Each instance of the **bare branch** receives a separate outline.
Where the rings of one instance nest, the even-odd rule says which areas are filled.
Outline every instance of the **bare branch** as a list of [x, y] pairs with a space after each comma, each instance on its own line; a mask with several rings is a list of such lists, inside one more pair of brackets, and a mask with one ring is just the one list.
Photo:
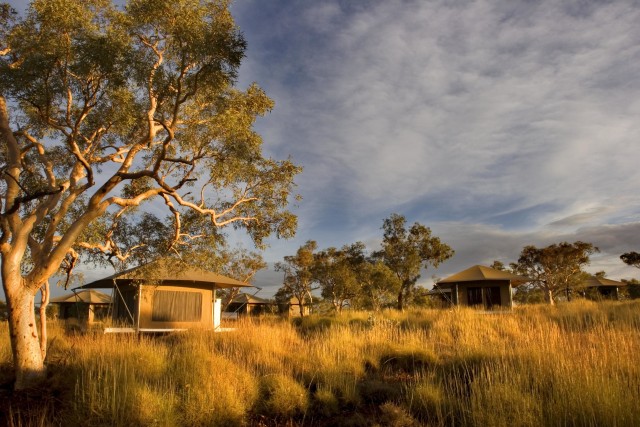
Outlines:
[[139, 206], [143, 201], [148, 199], [154, 196], [161, 194], [164, 190], [160, 188], [153, 188], [133, 198], [127, 198], [113, 197], [106, 200], [106, 202], [110, 204], [114, 204], [122, 207], [126, 207]]
[[61, 185], [57, 189], [51, 190], [44, 190], [23, 196], [15, 198], [12, 206], [8, 207], [8, 208], [4, 213], [0, 215], [5, 216], [10, 215], [18, 211], [21, 204], [30, 202], [30, 201], [42, 198], [46, 196], [55, 195], [60, 193], [65, 190], [65, 186]]
[[53, 163], [50, 159], [46, 157], [46, 152], [43, 144], [30, 134], [26, 131], [21, 131], [16, 134], [23, 136], [31, 143], [21, 151], [23, 154], [27, 152], [27, 148], [31, 147], [36, 148], [39, 158], [43, 165], [48, 180], [51, 187], [56, 187], [56, 179], [55, 175], [53, 171]]
[[207, 209], [185, 200], [181, 196], [175, 192], [171, 192], [170, 195], [181, 205], [189, 208], [201, 214], [209, 216], [214, 224], [215, 225], [220, 227], [234, 222], [245, 222], [258, 220], [254, 217], [241, 217], [243, 216], [234, 217], [221, 221], [219, 219], [231, 213], [239, 207], [240, 205], [252, 202], [258, 200], [256, 197], [246, 198], [241, 198], [229, 208], [220, 213], [216, 213], [216, 210], [212, 209]]

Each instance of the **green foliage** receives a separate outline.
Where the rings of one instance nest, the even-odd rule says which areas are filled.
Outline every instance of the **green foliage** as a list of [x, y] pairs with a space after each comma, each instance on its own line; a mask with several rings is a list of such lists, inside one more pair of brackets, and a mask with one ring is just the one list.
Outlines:
[[577, 241], [572, 244], [565, 242], [548, 246], [544, 248], [537, 248], [533, 246], [526, 246], [522, 251], [515, 267], [516, 272], [531, 279], [532, 284], [544, 292], [546, 301], [553, 304], [557, 296], [564, 292], [569, 299], [571, 289], [577, 287], [588, 275], [581, 269], [590, 263], [590, 256], [599, 249], [590, 243]]
[[313, 270], [315, 260], [314, 256], [314, 252], [317, 248], [317, 242], [310, 240], [297, 250], [296, 255], [284, 257], [284, 262], [275, 264], [275, 270], [284, 272], [284, 276], [283, 285], [276, 296], [276, 300], [283, 302], [289, 302], [290, 298], [294, 297], [300, 303], [300, 315], [304, 316], [303, 304], [307, 302], [311, 295], [312, 285], [314, 281]]
[[393, 214], [385, 220], [382, 228], [384, 232], [382, 245], [382, 249], [376, 254], [398, 278], [401, 282], [401, 288], [398, 294], [397, 301], [398, 309], [402, 310], [416, 282], [420, 277], [420, 270], [430, 265], [436, 267], [442, 262], [453, 256], [454, 252], [447, 244], [441, 242], [439, 238], [431, 235], [431, 230], [423, 225], [415, 222], [408, 230], [406, 226], [406, 218], [398, 214]]
[[[165, 253], [168, 246], [179, 246], [183, 252], [191, 241], [186, 236], [201, 235], [223, 239], [215, 230], [226, 223], [246, 229], [258, 245], [273, 232], [279, 237], [293, 236], [297, 219], [286, 208], [294, 176], [301, 170], [289, 160], [278, 161], [262, 156], [260, 136], [251, 129], [257, 116], [268, 114], [274, 104], [255, 83], [243, 91], [232, 86], [247, 45], [229, 12], [228, 2], [215, 0], [131, 0], [122, 11], [107, 0], [33, 0], [25, 18], [17, 18], [3, 5], [0, 16], [3, 24], [0, 39], [10, 47], [0, 58], [0, 95], [13, 101], [11, 114], [18, 125], [13, 133], [22, 151], [20, 189], [29, 195], [20, 205], [25, 219], [46, 206], [47, 221], [37, 221], [37, 243], [54, 234], [63, 235], [80, 219], [99, 215], [89, 221], [93, 230], [85, 230], [86, 247], [119, 257], [149, 237], [143, 226], [158, 209], [149, 209], [143, 222], [134, 208], [147, 199], [164, 198], [171, 216], [157, 216], [164, 226], [166, 242], [156, 248], [156, 253]], [[206, 217], [213, 226], [192, 229], [193, 213]], [[61, 185], [65, 186], [58, 200], [51, 200], [51, 193]], [[104, 237], [110, 233], [121, 233], [105, 246]], [[96, 177], [107, 170], [106, 182], [97, 182]], [[70, 236], [73, 243], [83, 239]], [[129, 235], [139, 231], [137, 239]]]
[[358, 274], [365, 263], [364, 248], [364, 244], [359, 242], [349, 246], [344, 246], [340, 251], [333, 247], [315, 254], [312, 270], [314, 281], [318, 283], [320, 287], [322, 297], [331, 302], [333, 308], [338, 314], [349, 301], [354, 301], [361, 293], [361, 286], [359, 282]]
[[494, 260], [490, 267], [497, 270], [502, 271], [506, 270], [504, 263], [498, 260]]
[[636, 267], [636, 268], [640, 268], [640, 253], [635, 252], [631, 252], [625, 253], [620, 256], [620, 258], [625, 264]]
[[296, 256], [285, 256], [285, 263], [276, 263], [276, 270], [285, 272], [284, 284], [275, 297], [284, 303], [292, 296], [300, 300], [309, 296], [314, 283], [318, 285], [325, 302], [330, 303], [337, 314], [348, 304], [355, 309], [370, 309], [376, 311], [389, 306], [395, 301], [400, 309], [412, 300], [419, 306], [428, 306], [431, 302], [423, 288], [415, 289], [415, 284], [420, 275], [421, 270], [429, 265], [436, 266], [453, 255], [453, 250], [436, 237], [432, 237], [430, 229], [417, 223], [407, 230], [404, 217], [395, 214], [386, 220], [383, 228], [385, 232], [382, 249], [367, 257], [365, 245], [361, 242], [343, 246], [341, 249], [331, 248], [314, 253], [317, 248], [316, 241], [309, 241], [297, 251]]
[[373, 259], [368, 262], [364, 263], [359, 271], [359, 279], [362, 286], [362, 291], [356, 300], [360, 308], [380, 311], [382, 308], [391, 306], [396, 299], [401, 286], [401, 282], [391, 269], [380, 260]]
[[627, 283], [627, 287], [622, 289], [627, 294], [630, 299], [636, 299], [640, 298], [640, 283], [637, 279], [633, 279], [627, 280], [623, 279], [622, 281], [626, 283]]

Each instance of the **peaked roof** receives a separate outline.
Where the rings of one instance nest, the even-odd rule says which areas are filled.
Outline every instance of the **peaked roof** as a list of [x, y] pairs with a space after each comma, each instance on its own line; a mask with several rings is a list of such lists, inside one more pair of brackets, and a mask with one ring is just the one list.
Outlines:
[[613, 280], [601, 277], [592, 276], [586, 280], [581, 284], [585, 287], [615, 287], [626, 286], [627, 283]]
[[62, 296], [50, 299], [50, 303], [80, 303], [78, 302], [93, 304], [111, 304], [111, 297], [101, 292], [92, 289], [90, 290], [80, 290], [76, 292]]
[[474, 266], [462, 271], [437, 282], [437, 284], [478, 281], [494, 281], [496, 280], [509, 281], [513, 284], [520, 284], [531, 280], [528, 277], [522, 276], [480, 265], [476, 265]]
[[235, 303], [261, 304], [271, 304], [271, 301], [252, 295], [245, 293], [241, 293], [234, 298], [233, 298], [232, 302]]
[[181, 285], [185, 286], [197, 284], [200, 285], [213, 285], [217, 288], [246, 287], [250, 287], [251, 285], [226, 276], [205, 270], [174, 259], [164, 258], [141, 266], [135, 267], [113, 275], [103, 278], [80, 287], [82, 289], [105, 288], [114, 288], [114, 282], [120, 285], [129, 284], [133, 282], [146, 282], [161, 283], [166, 281], [170, 281], [172, 285]]

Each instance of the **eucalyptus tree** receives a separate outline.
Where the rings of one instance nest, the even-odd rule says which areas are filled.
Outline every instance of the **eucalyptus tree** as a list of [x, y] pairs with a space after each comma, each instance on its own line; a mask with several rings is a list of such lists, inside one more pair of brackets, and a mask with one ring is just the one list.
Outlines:
[[516, 272], [532, 279], [532, 284], [544, 292], [545, 301], [553, 306], [558, 295], [565, 292], [569, 298], [571, 289], [579, 285], [584, 279], [586, 275], [582, 268], [590, 263], [590, 255], [599, 251], [593, 244], [579, 241], [572, 243], [564, 242], [547, 246], [543, 248], [538, 248], [532, 245], [524, 247], [515, 266]]
[[[255, 83], [243, 90], [235, 87], [237, 74], [247, 44], [229, 12], [227, 0], [131, 0], [122, 8], [106, 0], [33, 0], [24, 16], [15, 16], [6, 5], [0, 5], [0, 168], [0, 243], [1, 275], [9, 309], [9, 325], [17, 388], [24, 388], [44, 377], [43, 354], [34, 316], [34, 298], [39, 291], [47, 292], [49, 279], [62, 267], [71, 271], [82, 249], [123, 261], [148, 244], [144, 239], [117, 239], [115, 235], [126, 228], [125, 223], [151, 226], [153, 222], [131, 220], [143, 214], [167, 225], [165, 250], [178, 251], [226, 224], [246, 230], [258, 246], [268, 236], [289, 237], [295, 232], [296, 218], [286, 209], [294, 178], [301, 170], [289, 160], [276, 160], [262, 154], [262, 139], [253, 129], [254, 120], [270, 111], [274, 104]], [[195, 217], [206, 220], [207, 227], [186, 227]]]
[[420, 275], [421, 270], [426, 269], [429, 265], [436, 267], [441, 263], [453, 256], [454, 252], [450, 246], [444, 243], [437, 237], [432, 236], [431, 229], [417, 222], [407, 229], [405, 217], [398, 214], [392, 214], [389, 218], [385, 219], [382, 228], [384, 232], [383, 236], [382, 247], [376, 254], [395, 275], [400, 280], [401, 285], [397, 295], [397, 308], [402, 311]]
[[319, 284], [323, 298], [331, 302], [332, 306], [336, 313], [340, 313], [345, 306], [357, 298], [360, 294], [362, 290], [359, 280], [360, 272], [366, 262], [364, 253], [365, 247], [363, 243], [359, 242], [350, 245], [346, 245], [339, 250], [335, 248], [329, 248], [319, 252], [314, 255], [314, 264], [312, 269], [314, 280]]
[[401, 287], [401, 281], [393, 271], [380, 260], [373, 259], [369, 259], [361, 268], [358, 275], [361, 286], [361, 291], [357, 299], [358, 304], [368, 309], [379, 311], [384, 307], [396, 302], [398, 293]]
[[312, 295], [311, 293], [314, 289], [314, 277], [313, 270], [315, 261], [314, 252], [317, 248], [317, 241], [309, 240], [297, 250], [295, 255], [284, 256], [284, 262], [279, 262], [275, 264], [275, 270], [283, 272], [284, 274], [282, 287], [278, 290], [277, 299], [282, 300], [282, 298], [293, 297], [299, 302], [300, 317], [305, 315], [304, 306], [306, 302], [312, 302]]

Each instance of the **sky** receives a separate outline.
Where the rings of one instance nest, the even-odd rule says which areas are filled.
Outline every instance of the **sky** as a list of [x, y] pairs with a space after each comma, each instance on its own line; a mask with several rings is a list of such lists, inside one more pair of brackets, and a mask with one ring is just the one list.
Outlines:
[[[264, 141], [264, 152], [280, 160], [289, 156], [305, 170], [296, 180], [302, 200], [290, 206], [300, 221], [296, 238], [285, 241], [272, 239], [263, 257], [276, 263], [312, 238], [321, 249], [362, 241], [373, 251], [380, 247], [383, 220], [393, 213], [404, 214], [409, 224], [420, 221], [457, 252], [437, 269], [425, 270], [419, 283], [431, 288], [434, 276], [442, 278], [473, 265], [516, 261], [523, 247], [581, 240], [595, 244], [600, 250], [587, 270], [593, 272], [604, 270], [613, 279], [640, 277], [638, 270], [624, 265], [618, 257], [624, 252], [640, 250], [640, 142], [640, 4], [634, 1], [544, 0], [460, 0], [312, 0], [235, 0], [231, 10], [249, 45], [237, 84], [243, 88], [255, 81], [276, 101], [274, 110], [255, 124]], [[261, 273], [255, 281], [265, 297], [277, 289], [281, 274]]]

